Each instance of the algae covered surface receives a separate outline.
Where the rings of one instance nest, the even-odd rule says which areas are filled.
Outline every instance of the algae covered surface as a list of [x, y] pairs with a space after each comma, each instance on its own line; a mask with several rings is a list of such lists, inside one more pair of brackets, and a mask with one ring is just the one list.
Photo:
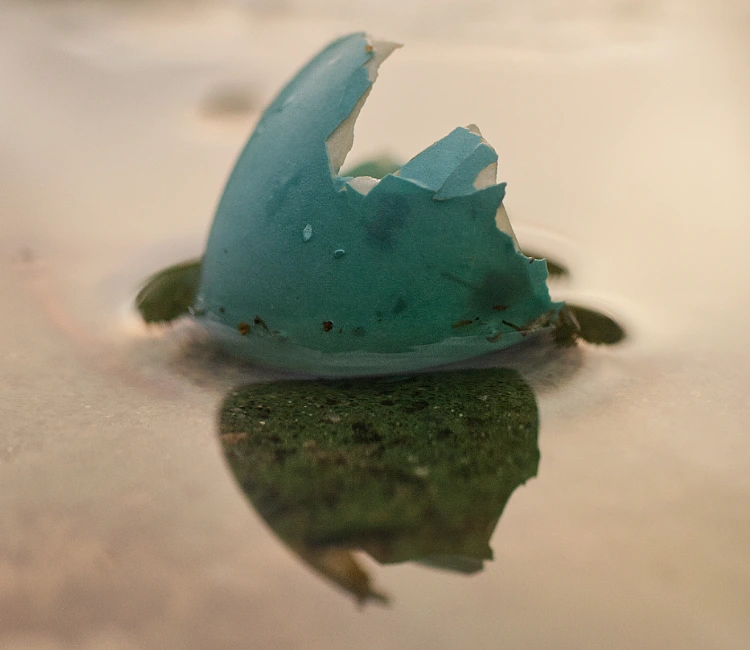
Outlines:
[[163, 323], [172, 321], [188, 313], [193, 304], [200, 280], [201, 268], [201, 259], [193, 259], [171, 266], [156, 273], [146, 280], [136, 297], [135, 304], [142, 317], [146, 323]]
[[363, 549], [382, 563], [418, 560], [465, 572], [477, 571], [492, 554], [487, 542], [513, 490], [536, 474], [539, 461], [537, 407], [532, 390], [515, 370], [491, 369], [426, 374], [403, 378], [320, 381], [294, 381], [249, 385], [231, 392], [222, 405], [219, 430], [226, 457], [238, 481], [255, 508], [281, 538], [295, 549], [339, 547]]

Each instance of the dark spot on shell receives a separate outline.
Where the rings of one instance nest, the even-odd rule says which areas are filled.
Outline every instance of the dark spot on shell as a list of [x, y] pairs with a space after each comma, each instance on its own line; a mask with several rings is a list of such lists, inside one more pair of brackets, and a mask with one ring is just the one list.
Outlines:
[[460, 320], [454, 323], [450, 326], [454, 329], [455, 329], [469, 325], [473, 324], [474, 321], [470, 320]]
[[396, 315], [406, 310], [407, 306], [408, 306], [406, 302], [403, 297], [399, 297], [395, 304], [391, 310], [391, 315]]
[[532, 332], [551, 326], [556, 319], [559, 320], [557, 312], [553, 309], [552, 309], [529, 321], [522, 326], [521, 325], [520, 331], [524, 333]]
[[371, 216], [365, 221], [365, 227], [368, 235], [373, 244], [384, 250], [392, 249], [396, 234], [404, 224], [411, 210], [408, 200], [402, 197], [386, 196], [373, 197], [369, 202], [372, 207]]
[[486, 313], [489, 307], [496, 305], [510, 305], [521, 296], [529, 296], [532, 292], [531, 281], [525, 270], [517, 267], [511, 267], [506, 273], [490, 272], [485, 274], [480, 283], [475, 286], [468, 285], [471, 289], [466, 306], [474, 313]]
[[332, 330], [333, 326], [333, 322], [331, 321], [324, 321], [322, 325], [323, 326], [323, 330], [324, 332], [328, 332]]
[[240, 334], [244, 336], [250, 333], [250, 326], [248, 323], [244, 322], [240, 322], [237, 327], [238, 330]]
[[218, 310], [220, 314], [225, 314], [226, 311], [225, 308], [226, 307], [220, 306]]
[[358, 337], [362, 337], [366, 335], [366, 331], [365, 328], [361, 327], [357, 327], [352, 330], [353, 335]]
[[263, 319], [256, 315], [254, 318], [254, 324], [261, 327], [268, 333], [270, 333], [270, 331], [267, 325]]

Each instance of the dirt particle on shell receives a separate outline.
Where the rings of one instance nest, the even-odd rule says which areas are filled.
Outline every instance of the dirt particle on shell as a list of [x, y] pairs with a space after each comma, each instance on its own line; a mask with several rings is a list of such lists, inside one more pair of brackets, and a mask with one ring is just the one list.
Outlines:
[[244, 322], [240, 322], [237, 327], [238, 330], [240, 334], [244, 336], [249, 334], [250, 332], [250, 326], [248, 323]]
[[254, 318], [254, 324], [263, 328], [267, 333], [271, 333], [267, 325], [263, 319], [256, 315]]
[[325, 332], [330, 332], [333, 328], [333, 322], [331, 321], [324, 321], [322, 325], [324, 333]]
[[451, 327], [455, 329], [469, 325], [473, 324], [473, 321], [464, 319], [465, 320], [460, 320], [453, 323]]

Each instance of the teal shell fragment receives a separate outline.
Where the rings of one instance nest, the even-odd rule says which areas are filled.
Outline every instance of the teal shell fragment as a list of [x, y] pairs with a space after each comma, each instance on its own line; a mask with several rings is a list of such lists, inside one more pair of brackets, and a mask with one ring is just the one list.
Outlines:
[[335, 41], [308, 63], [269, 106], [238, 160], [221, 198], [205, 253], [194, 315], [233, 353], [271, 365], [325, 375], [381, 374], [407, 371], [466, 359], [517, 343], [528, 331], [548, 325], [561, 306], [548, 297], [546, 262], [527, 258], [517, 250], [512, 235], [497, 228], [495, 217], [505, 195], [505, 184], [478, 184], [478, 176], [497, 161], [497, 155], [474, 128], [458, 128], [404, 165], [400, 171], [379, 181], [338, 176], [338, 162], [329, 158], [328, 140], [352, 113], [357, 113], [374, 80], [370, 63], [380, 47], [363, 34], [354, 34]]
[[[459, 196], [466, 196], [476, 192], [474, 185], [477, 175], [487, 166], [497, 162], [498, 156], [491, 147], [483, 143], [481, 136], [464, 128], [459, 127], [447, 136], [433, 145], [404, 165], [399, 174], [401, 178], [408, 179], [434, 192], [434, 199], [447, 199]], [[504, 194], [505, 183], [501, 184]]]

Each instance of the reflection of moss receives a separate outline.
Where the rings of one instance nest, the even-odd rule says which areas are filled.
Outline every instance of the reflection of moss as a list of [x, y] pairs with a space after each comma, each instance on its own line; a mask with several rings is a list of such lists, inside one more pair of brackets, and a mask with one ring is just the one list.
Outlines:
[[229, 395], [222, 406], [219, 428], [226, 456], [240, 484], [259, 512], [291, 547], [311, 549], [330, 547], [362, 548], [382, 563], [421, 559], [459, 570], [476, 571], [491, 554], [487, 541], [512, 491], [536, 473], [539, 457], [537, 442], [538, 418], [533, 392], [515, 371], [492, 369], [421, 375], [402, 379], [289, 382], [245, 386]]

